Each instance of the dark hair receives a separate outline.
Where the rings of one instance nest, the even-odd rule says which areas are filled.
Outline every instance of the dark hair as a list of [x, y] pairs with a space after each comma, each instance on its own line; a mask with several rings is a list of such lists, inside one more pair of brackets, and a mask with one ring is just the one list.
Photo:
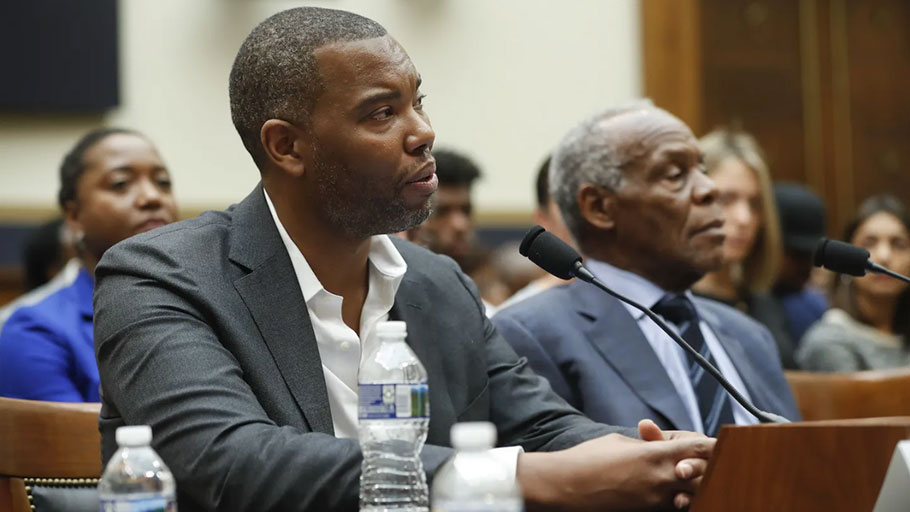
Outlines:
[[877, 213], [889, 213], [893, 215], [910, 231], [910, 214], [899, 199], [889, 194], [880, 194], [868, 198], [862, 202], [857, 211], [856, 216], [847, 223], [844, 233], [844, 240], [850, 242], [858, 229], [864, 222]]
[[232, 121], [244, 145], [260, 169], [266, 155], [260, 141], [261, 126], [268, 120], [276, 118], [308, 125], [309, 115], [322, 92], [322, 81], [318, 71], [314, 51], [324, 45], [381, 37], [387, 34], [386, 30], [373, 20], [345, 11], [313, 7], [301, 7], [280, 12], [268, 18], [255, 27], [240, 47], [230, 72], [229, 92]]
[[[910, 214], [900, 200], [891, 195], [883, 194], [869, 197], [859, 206], [856, 216], [846, 225], [844, 232], [844, 240], [850, 243], [860, 226], [873, 216], [879, 213], [888, 213], [896, 217], [910, 233]], [[902, 336], [905, 349], [910, 350], [910, 289], [903, 291], [898, 298], [892, 325], [892, 329], [895, 334]], [[854, 317], [862, 322], [867, 323], [862, 317], [856, 307], [852, 290], [848, 289], [846, 294], [837, 292], [838, 280], [835, 280], [835, 303]]]
[[84, 154], [90, 148], [108, 136], [116, 134], [129, 134], [143, 136], [136, 131], [124, 128], [111, 127], [97, 129], [85, 134], [70, 150], [64, 157], [60, 167], [60, 188], [58, 194], [58, 203], [64, 209], [67, 203], [75, 200], [78, 181], [85, 170]]
[[46, 283], [49, 279], [49, 270], [62, 263], [63, 250], [61, 236], [61, 231], [63, 227], [63, 218], [58, 218], [39, 225], [27, 238], [24, 244], [22, 256], [27, 290], [32, 290]]
[[536, 198], [538, 207], [543, 210], [546, 209], [550, 200], [549, 181], [549, 169], [552, 157], [551, 155], [548, 155], [538, 170], [536, 178]]
[[436, 161], [436, 172], [438, 179], [440, 185], [462, 185], [471, 186], [475, 180], [481, 176], [480, 170], [476, 164], [466, 156], [453, 150], [442, 149], [432, 151], [432, 153]]

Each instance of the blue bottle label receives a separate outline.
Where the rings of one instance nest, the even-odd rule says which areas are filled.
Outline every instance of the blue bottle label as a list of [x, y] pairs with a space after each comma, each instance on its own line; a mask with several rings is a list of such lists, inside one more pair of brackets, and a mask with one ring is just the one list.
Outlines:
[[429, 403], [428, 386], [424, 384], [359, 384], [359, 416], [360, 420], [429, 418]]
[[177, 512], [177, 506], [175, 500], [164, 497], [156, 497], [154, 498], [130, 499], [126, 498], [109, 500], [100, 500], [100, 512]]

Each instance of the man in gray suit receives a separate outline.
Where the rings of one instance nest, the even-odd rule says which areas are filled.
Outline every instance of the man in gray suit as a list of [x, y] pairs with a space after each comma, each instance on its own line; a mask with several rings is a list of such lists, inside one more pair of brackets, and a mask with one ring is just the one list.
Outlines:
[[[569, 132], [558, 147], [551, 166], [551, 189], [568, 227], [587, 260], [586, 265], [606, 285], [657, 312], [758, 407], [796, 421], [800, 416], [781, 369], [775, 344], [765, 327], [726, 305], [692, 296], [688, 288], [707, 272], [718, 268], [722, 264], [723, 220], [715, 184], [705, 175], [698, 143], [686, 125], [668, 113], [644, 102], [598, 113]], [[750, 424], [758, 421], [736, 402], [651, 320], [635, 309], [580, 281], [544, 292], [495, 315], [494, 324], [519, 355], [526, 356], [535, 371], [548, 379], [556, 392], [593, 420], [620, 425], [635, 425], [642, 417], [651, 419], [662, 428], [693, 430], [715, 436], [721, 424]]]
[[114, 451], [114, 430], [124, 424], [151, 424], [154, 434], [153, 444], [176, 476], [181, 510], [329, 511], [356, 510], [362, 456], [357, 441], [356, 377], [362, 349], [368, 350], [376, 323], [395, 318], [408, 323], [408, 342], [428, 369], [431, 407], [430, 432], [421, 458], [430, 479], [450, 454], [448, 430], [455, 421], [484, 420], [494, 422], [524, 492], [528, 510], [660, 509], [686, 506], [704, 471], [714, 440], [692, 433], [664, 432], [644, 421], [637, 432], [593, 423], [566, 404], [511, 350], [486, 319], [476, 289], [451, 260], [382, 234], [405, 230], [425, 220], [436, 184], [431, 148], [436, 137], [422, 108], [421, 80], [404, 50], [375, 22], [347, 12], [302, 7], [279, 13], [256, 27], [238, 52], [230, 77], [231, 114], [235, 125], [263, 180], [245, 200], [223, 212], [212, 212], [126, 241], [107, 252], [96, 270], [95, 337], [103, 399], [100, 426], [105, 461]]

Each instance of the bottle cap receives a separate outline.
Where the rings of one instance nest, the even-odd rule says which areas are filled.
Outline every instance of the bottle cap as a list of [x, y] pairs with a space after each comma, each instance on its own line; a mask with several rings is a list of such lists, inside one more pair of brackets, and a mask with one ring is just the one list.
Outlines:
[[405, 337], [407, 333], [406, 324], [404, 321], [386, 321], [382, 322], [379, 322], [376, 327], [376, 336], [396, 336]]
[[495, 425], [489, 422], [465, 422], [454, 424], [451, 429], [450, 434], [452, 444], [454, 448], [461, 450], [473, 450], [492, 449], [496, 443], [497, 433]]
[[139, 425], [135, 426], [125, 426], [117, 428], [115, 436], [117, 444], [122, 447], [126, 446], [131, 447], [146, 446], [150, 444], [152, 439], [152, 431], [150, 426], [146, 425]]

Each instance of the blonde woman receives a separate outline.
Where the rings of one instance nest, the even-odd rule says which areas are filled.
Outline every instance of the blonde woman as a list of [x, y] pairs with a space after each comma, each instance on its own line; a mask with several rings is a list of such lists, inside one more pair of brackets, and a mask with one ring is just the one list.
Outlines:
[[700, 146], [704, 155], [706, 170], [718, 186], [720, 203], [725, 214], [724, 266], [719, 270], [708, 274], [693, 287], [695, 293], [734, 306], [767, 326], [776, 340], [784, 368], [796, 368], [793, 356], [794, 344], [789, 334], [783, 310], [768, 294], [777, 277], [782, 251], [780, 228], [772, 191], [770, 174], [755, 138], [746, 133], [721, 129], [709, 133], [700, 140]]

